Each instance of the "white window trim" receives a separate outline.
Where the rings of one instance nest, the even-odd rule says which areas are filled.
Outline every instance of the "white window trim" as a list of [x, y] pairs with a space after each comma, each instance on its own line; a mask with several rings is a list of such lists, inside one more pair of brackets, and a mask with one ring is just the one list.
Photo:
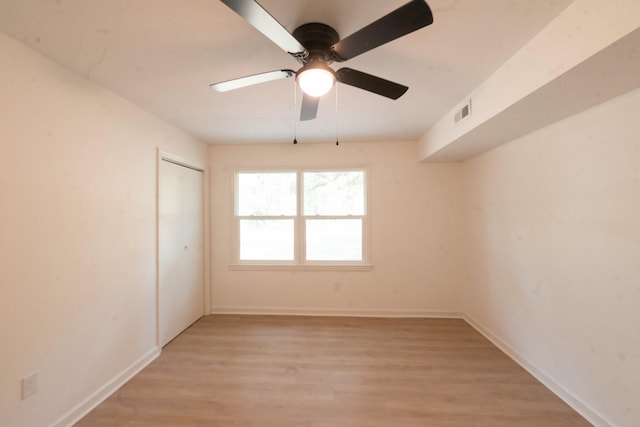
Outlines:
[[[371, 215], [369, 203], [369, 188], [370, 171], [368, 166], [350, 166], [346, 167], [316, 167], [308, 168], [270, 167], [248, 168], [237, 167], [233, 170], [232, 189], [233, 204], [232, 219], [233, 224], [232, 253], [232, 261], [229, 266], [229, 270], [240, 271], [362, 271], [369, 271], [373, 269], [370, 259], [370, 221]], [[294, 261], [272, 261], [240, 260], [240, 220], [252, 217], [236, 216], [238, 199], [237, 195], [238, 185], [237, 181], [239, 173], [269, 173], [273, 172], [295, 172], [297, 177], [297, 216], [282, 216], [272, 217], [276, 219], [294, 219]], [[365, 175], [364, 186], [365, 210], [364, 215], [348, 215], [326, 216], [315, 215], [307, 216], [302, 215], [304, 199], [302, 188], [303, 172], [324, 172], [327, 171], [363, 171]], [[305, 226], [306, 220], [314, 218], [333, 219], [362, 219], [362, 261], [305, 261], [306, 237]]]

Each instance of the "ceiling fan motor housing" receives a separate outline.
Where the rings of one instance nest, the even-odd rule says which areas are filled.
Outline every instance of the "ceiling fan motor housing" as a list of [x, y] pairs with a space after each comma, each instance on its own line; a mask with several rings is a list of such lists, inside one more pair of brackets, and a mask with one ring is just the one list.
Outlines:
[[328, 64], [334, 61], [331, 47], [340, 40], [338, 33], [333, 28], [326, 24], [313, 22], [302, 25], [295, 29], [292, 35], [306, 48], [309, 53], [308, 58], [299, 58], [299, 61], [304, 65], [308, 63], [313, 62]]

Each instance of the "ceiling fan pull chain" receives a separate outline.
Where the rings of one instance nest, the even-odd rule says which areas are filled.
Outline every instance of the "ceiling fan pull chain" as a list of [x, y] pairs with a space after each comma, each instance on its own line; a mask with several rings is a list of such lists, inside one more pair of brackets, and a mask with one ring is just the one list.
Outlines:
[[339, 146], [339, 118], [338, 97], [338, 85], [336, 85], [335, 88], [335, 110], [336, 130], [336, 146]]
[[294, 79], [293, 84], [294, 89], [293, 94], [294, 94], [293, 99], [293, 124], [294, 136], [293, 143], [294, 145], [298, 144], [297, 137], [297, 119], [296, 115], [297, 109], [297, 84], [295, 80]]

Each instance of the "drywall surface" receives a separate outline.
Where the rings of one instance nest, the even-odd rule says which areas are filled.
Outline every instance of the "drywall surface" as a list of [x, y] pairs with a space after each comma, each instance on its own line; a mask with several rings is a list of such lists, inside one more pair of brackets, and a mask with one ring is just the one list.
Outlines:
[[[156, 353], [156, 147], [206, 164], [206, 146], [129, 103], [61, 67], [4, 35], [0, 35], [0, 118], [0, 143], [3, 159], [0, 175], [0, 402], [0, 425], [16, 427], [48, 426], [62, 421], [91, 396]], [[33, 372], [39, 373], [39, 392], [21, 401], [21, 378]]]
[[[530, 132], [538, 123], [547, 124], [588, 107], [607, 100], [638, 86], [637, 68], [638, 55], [634, 45], [638, 35], [622, 48], [613, 48], [613, 54], [600, 56], [607, 61], [603, 63], [597, 59], [590, 64], [586, 61], [640, 27], [640, 2], [636, 0], [619, 0], [615, 2], [604, 2], [596, 0], [575, 0], [537, 35], [460, 103], [463, 104], [470, 99], [472, 113], [465, 121], [455, 124], [454, 115], [461, 105], [455, 107], [423, 135], [419, 147], [421, 160], [458, 161], [467, 159], [480, 152], [479, 147], [495, 146], [509, 136], [513, 138], [518, 126], [523, 127], [518, 136]], [[521, 103], [530, 113], [518, 117], [507, 114], [502, 120], [501, 115], [511, 107]], [[555, 96], [558, 91], [573, 91], [575, 99], [570, 95], [562, 97]], [[487, 131], [485, 124], [489, 124], [490, 135], [484, 135]], [[623, 52], [625, 56], [615, 57], [617, 52]], [[610, 72], [613, 67], [619, 76]], [[548, 97], [546, 105], [541, 97]], [[481, 130], [478, 135], [473, 134], [477, 129]]]
[[[337, 147], [332, 141], [325, 144], [220, 145], [210, 146], [212, 250], [212, 308], [215, 312], [382, 315], [426, 315], [458, 312], [457, 296], [460, 235], [458, 228], [460, 199], [458, 165], [423, 165], [415, 161], [416, 142], [384, 142], [344, 143]], [[345, 168], [354, 167], [368, 167], [370, 239], [372, 271], [235, 271], [228, 268], [233, 262], [233, 178], [235, 168]]]
[[464, 289], [464, 311], [476, 322], [558, 386], [581, 401], [592, 414], [591, 420], [599, 425], [640, 426], [640, 410], [636, 402], [640, 394], [640, 203], [640, 90], [636, 90], [549, 126], [463, 163], [468, 268]]

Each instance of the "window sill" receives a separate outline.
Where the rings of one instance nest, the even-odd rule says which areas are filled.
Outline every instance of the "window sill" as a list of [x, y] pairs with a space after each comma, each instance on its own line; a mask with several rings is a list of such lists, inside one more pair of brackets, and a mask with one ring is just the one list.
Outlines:
[[342, 265], [338, 264], [306, 264], [302, 265], [280, 264], [229, 264], [229, 269], [233, 271], [369, 271], [373, 269], [373, 265], [367, 264], [346, 264]]

